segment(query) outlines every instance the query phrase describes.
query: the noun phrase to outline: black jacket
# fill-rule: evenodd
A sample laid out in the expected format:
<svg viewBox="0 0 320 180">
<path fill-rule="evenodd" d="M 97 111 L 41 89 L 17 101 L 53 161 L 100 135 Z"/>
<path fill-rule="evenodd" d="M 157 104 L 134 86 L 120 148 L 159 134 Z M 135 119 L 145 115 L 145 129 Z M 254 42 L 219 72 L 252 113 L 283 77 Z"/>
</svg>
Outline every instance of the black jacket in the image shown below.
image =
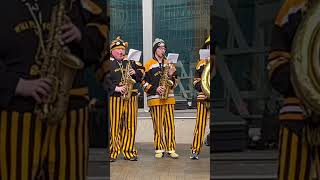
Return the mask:
<svg viewBox="0 0 320 180">
<path fill-rule="evenodd" d="M 127 61 L 129 60 L 118 61 L 114 59 L 111 59 L 111 68 L 112 70 L 110 74 L 109 75 L 110 82 L 106 90 L 108 91 L 111 96 L 115 96 L 120 97 L 121 95 L 121 93 L 115 91 L 116 86 L 119 86 L 120 82 L 121 82 L 122 74 L 121 68 L 119 64 L 120 62 L 120 65 L 122 61 L 122 65 L 123 69 L 125 69 L 129 61 L 133 70 L 134 69 L 136 73 L 136 74 L 131 76 L 136 82 L 137 83 L 141 83 L 142 79 L 144 75 L 144 69 L 143 65 L 139 62 L 131 61 L 133 60 Z M 137 93 L 133 92 L 132 94 L 133 96 L 137 95 Z"/>
<path fill-rule="evenodd" d="M 35 62 L 38 47 L 39 39 L 35 31 L 35 23 L 27 7 L 19 0 L 12 0 L 10 1 L 5 1 L 3 5 L 0 8 L 0 19 L 2 23 L 0 30 L 0 38 L 1 42 L 0 49 L 0 109 L 20 111 L 33 111 L 35 102 L 32 97 L 25 97 L 15 96 L 15 91 L 19 78 L 30 79 L 38 78 L 38 75 L 31 75 L 31 67 L 39 66 L 39 63 Z M 82 33 L 82 39 L 80 43 L 71 43 L 67 45 L 71 50 L 71 52 L 85 62 L 86 65 L 92 64 L 99 59 L 100 53 L 97 52 L 102 49 L 105 35 L 97 28 L 88 26 L 90 20 L 98 19 L 99 14 L 90 16 L 89 10 L 84 9 L 79 0 L 73 3 L 71 11 L 68 14 L 75 25 L 79 28 Z M 50 26 L 50 19 L 52 8 L 56 0 L 49 0 L 47 1 L 38 1 L 42 17 L 42 21 L 41 25 L 43 29 L 45 40 L 47 37 Z M 74 87 L 84 86 L 81 73 L 78 73 L 75 82 Z M 100 19 L 100 23 L 104 22 Z"/>
</svg>

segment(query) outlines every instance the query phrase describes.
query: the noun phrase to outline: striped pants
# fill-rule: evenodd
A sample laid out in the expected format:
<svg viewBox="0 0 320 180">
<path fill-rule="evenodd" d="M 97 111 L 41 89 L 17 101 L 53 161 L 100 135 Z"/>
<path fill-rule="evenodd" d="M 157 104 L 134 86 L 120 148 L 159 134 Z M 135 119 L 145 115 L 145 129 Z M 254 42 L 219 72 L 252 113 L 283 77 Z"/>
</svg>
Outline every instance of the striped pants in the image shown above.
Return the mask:
<svg viewBox="0 0 320 180">
<path fill-rule="evenodd" d="M 159 105 L 155 106 L 150 106 L 150 110 L 152 119 L 153 120 L 154 136 L 154 144 L 155 152 L 162 152 L 166 151 L 170 153 L 175 151 L 176 147 L 175 136 L 174 113 L 174 105 Z M 164 142 L 163 135 L 163 130 L 165 134 L 165 140 Z"/>
<path fill-rule="evenodd" d="M 124 100 L 119 97 L 111 96 L 109 101 L 110 127 L 110 158 L 116 159 L 120 153 L 121 150 L 125 158 L 130 158 L 137 157 L 138 153 L 135 147 L 135 137 L 137 126 L 137 96 L 132 96 L 130 100 Z"/>
<path fill-rule="evenodd" d="M 79 180 L 86 179 L 87 170 L 88 148 L 88 128 L 87 124 L 88 120 L 88 111 L 86 107 L 78 110 L 73 110 L 67 113 L 64 119 L 59 124 L 50 126 L 39 119 L 33 114 L 29 113 L 24 113 L 1 111 L 0 126 L 0 180 L 7 180 Z"/>
<path fill-rule="evenodd" d="M 206 127 L 206 126 L 208 119 L 208 112 L 209 114 L 207 107 L 206 107 L 204 102 L 200 101 L 198 101 L 197 106 L 197 110 L 196 125 L 195 125 L 193 141 L 191 148 L 192 153 L 196 153 L 199 154 L 201 150 L 201 148 L 204 143 L 204 138 Z"/>
<path fill-rule="evenodd" d="M 280 132 L 279 160 L 278 167 L 278 180 L 307 180 L 311 179 L 311 177 L 316 175 L 316 169 L 319 173 L 320 163 L 319 165 L 320 160 L 319 155 L 320 151 L 320 147 L 311 147 L 304 143 L 301 137 L 299 136 L 293 131 L 285 127 L 281 127 Z"/>
</svg>

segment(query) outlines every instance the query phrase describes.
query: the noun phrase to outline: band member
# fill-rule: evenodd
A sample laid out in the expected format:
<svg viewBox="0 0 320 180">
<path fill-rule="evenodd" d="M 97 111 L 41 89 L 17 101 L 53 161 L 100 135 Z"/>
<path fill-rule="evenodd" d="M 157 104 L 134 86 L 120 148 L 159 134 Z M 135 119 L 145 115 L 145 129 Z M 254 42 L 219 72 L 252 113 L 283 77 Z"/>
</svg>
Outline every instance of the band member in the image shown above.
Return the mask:
<svg viewBox="0 0 320 180">
<path fill-rule="evenodd" d="M 207 97 L 206 96 L 202 90 L 201 85 L 201 76 L 205 66 L 207 65 L 208 61 L 208 59 L 200 59 L 197 64 L 193 83 L 196 90 L 199 92 L 197 98 L 197 111 L 196 124 L 194 129 L 194 133 L 193 142 L 191 148 L 191 154 L 190 159 L 197 160 L 199 159 L 199 154 L 201 150 L 201 148 L 204 143 L 204 138 L 206 126 L 208 119 L 209 114 L 210 112 L 206 104 Z M 210 35 L 206 40 L 204 45 L 203 48 L 210 49 Z"/>
<path fill-rule="evenodd" d="M 174 97 L 173 91 L 176 85 L 176 70 L 174 66 L 171 66 L 165 56 L 166 48 L 165 42 L 161 39 L 156 38 L 153 44 L 153 58 L 147 61 L 145 65 L 145 77 L 142 83 L 143 88 L 147 95 L 147 102 L 150 109 L 152 119 L 153 123 L 154 133 L 154 138 L 155 158 L 162 158 L 164 155 L 165 150 L 171 158 L 178 158 L 179 156 L 175 151 L 176 147 L 175 136 L 174 113 L 175 98 Z M 163 130 L 165 134 L 165 139 L 163 139 Z"/>
<path fill-rule="evenodd" d="M 282 94 L 284 98 L 284 102 L 279 114 L 280 126 L 279 161 L 278 166 L 278 179 L 312 179 L 312 170 L 316 170 L 319 177 L 319 145 L 318 143 L 307 140 L 305 131 L 308 126 L 319 130 L 319 123 L 313 123 L 311 125 L 310 117 L 306 116 L 306 112 L 301 100 L 297 97 L 290 79 L 290 71 L 291 49 L 292 43 L 298 27 L 305 14 L 315 1 L 301 0 L 302 1 L 288 0 L 283 4 L 275 21 L 273 32 L 271 47 L 271 51 L 269 55 L 268 72 L 269 70 L 269 78 L 274 89 L 275 89 Z M 319 131 L 315 131 L 314 135 L 319 137 Z"/>
<path fill-rule="evenodd" d="M 123 41 L 119 36 L 116 39 L 112 41 L 110 46 L 111 56 L 111 67 L 112 71 L 109 76 L 110 78 L 111 84 L 109 87 L 110 98 L 109 103 L 110 125 L 110 161 L 113 162 L 115 161 L 122 150 L 123 155 L 126 160 L 134 161 L 138 161 L 138 154 L 137 150 L 135 146 L 135 137 L 137 126 L 137 98 L 138 94 L 137 89 L 133 89 L 133 85 L 137 82 L 141 82 L 141 80 L 144 75 L 144 69 L 143 65 L 139 62 L 135 62 L 131 60 L 125 59 L 125 51 L 129 43 Z"/>
<path fill-rule="evenodd" d="M 46 66 L 42 64 L 45 57 L 53 55 L 49 47 L 51 43 L 69 48 L 70 52 L 83 61 L 86 65 L 98 62 L 100 54 L 95 51 L 101 51 L 106 34 L 98 27 L 105 27 L 102 7 L 95 2 L 89 1 L 75 1 L 66 4 L 65 10 L 67 22 L 60 24 L 52 24 L 53 15 L 52 10 L 58 1 L 44 1 L 14 0 L 7 1 L 0 11 L 3 24 L 0 33 L 0 38 L 3 43 L 0 47 L 0 81 L 5 83 L 1 83 L 0 88 L 0 179 L 40 179 L 67 180 L 86 179 L 87 171 L 88 148 L 87 103 L 85 88 L 80 82 L 81 78 L 77 77 L 75 82 L 67 82 L 75 84 L 70 92 L 70 98 L 66 115 L 56 123 L 49 124 L 46 119 L 41 119 L 35 112 L 35 105 L 47 102 L 49 94 L 57 93 L 52 86 L 52 80 L 46 77 L 40 77 L 40 71 L 45 70 Z M 49 31 L 58 29 L 60 33 L 50 35 Z M 51 35 L 59 38 L 52 41 L 47 41 Z M 58 46 L 51 50 L 55 51 Z"/>
</svg>

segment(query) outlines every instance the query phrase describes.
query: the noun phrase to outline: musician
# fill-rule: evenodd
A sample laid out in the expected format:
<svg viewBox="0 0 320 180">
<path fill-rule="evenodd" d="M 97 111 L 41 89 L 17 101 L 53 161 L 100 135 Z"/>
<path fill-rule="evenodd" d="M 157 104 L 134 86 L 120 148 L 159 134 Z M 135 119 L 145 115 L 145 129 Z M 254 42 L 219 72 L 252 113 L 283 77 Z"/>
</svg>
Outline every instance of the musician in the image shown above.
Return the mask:
<svg viewBox="0 0 320 180">
<path fill-rule="evenodd" d="M 157 38 L 153 43 L 153 57 L 145 63 L 145 77 L 142 83 L 143 88 L 147 95 L 147 103 L 150 108 L 151 115 L 153 123 L 154 133 L 154 138 L 155 158 L 163 158 L 165 150 L 171 158 L 178 158 L 179 156 L 175 151 L 176 147 L 175 136 L 174 113 L 175 98 L 174 97 L 173 91 L 176 84 L 176 71 L 175 67 L 169 65 L 169 63 L 165 56 L 166 49 L 167 47 L 165 43 L 162 39 Z M 170 67 L 167 73 L 169 81 L 170 80 L 174 83 L 171 87 L 160 84 L 165 74 L 164 74 L 166 66 Z M 169 90 L 168 97 L 165 99 L 160 99 L 160 96 L 164 95 L 166 89 Z M 163 137 L 163 130 L 165 134 L 165 137 Z"/>
<path fill-rule="evenodd" d="M 104 8 L 92 1 L 68 1 L 66 8 L 69 21 L 58 27 L 50 27 L 52 9 L 57 1 L 50 1 L 12 0 L 4 3 L 0 10 L 2 26 L 0 30 L 0 38 L 2 43 L 0 47 L 0 83 L 0 119 L 0 179 L 4 180 L 9 179 L 42 179 L 65 180 L 85 179 L 87 174 L 88 146 L 88 132 L 87 119 L 88 115 L 86 106 L 87 100 L 85 91 L 81 89 L 72 89 L 69 106 L 65 118 L 55 124 L 49 124 L 45 121 L 40 119 L 34 112 L 35 104 L 46 102 L 48 95 L 54 91 L 50 80 L 46 78 L 40 78 L 39 71 L 43 61 L 44 50 L 47 45 L 48 33 L 51 28 L 58 28 L 62 31 L 59 37 L 60 44 L 69 47 L 72 53 L 88 65 L 98 61 L 102 47 L 106 35 L 102 30 L 106 25 L 102 16 Z M 80 82 L 81 78 L 77 77 L 73 87 L 78 88 L 84 86 Z"/>
<path fill-rule="evenodd" d="M 287 0 L 282 6 L 275 21 L 272 38 L 271 51 L 268 58 L 269 62 L 268 64 L 269 78 L 273 88 L 282 94 L 284 98 L 284 102 L 279 114 L 280 126 L 279 161 L 278 166 L 278 179 L 311 179 L 312 169 L 316 169 L 319 176 L 319 142 L 309 141 L 307 137 L 310 132 L 312 137 L 320 137 L 319 124 L 310 122 L 311 117 L 307 116 L 306 111 L 300 99 L 298 99 L 294 90 L 290 77 L 291 48 L 295 33 L 305 14 L 312 5 L 313 1 L 303 0 L 299 1 Z M 309 131 L 311 129 L 315 130 L 313 132 Z"/>
<path fill-rule="evenodd" d="M 112 41 L 110 45 L 111 63 L 111 67 L 112 71 L 109 76 L 110 78 L 111 84 L 108 89 L 110 96 L 109 104 L 110 124 L 110 162 L 114 162 L 122 150 L 123 155 L 126 160 L 134 161 L 138 161 L 138 152 L 135 146 L 135 137 L 137 126 L 137 100 L 138 94 L 137 89 L 131 89 L 132 93 L 128 100 L 123 98 L 129 95 L 125 94 L 128 92 L 128 84 L 123 83 L 126 81 L 129 82 L 129 77 L 133 78 L 137 82 L 141 82 L 141 80 L 144 75 L 144 68 L 141 63 L 126 59 L 125 54 L 125 50 L 127 49 L 128 43 L 123 41 L 119 36 L 116 39 Z"/>
<path fill-rule="evenodd" d="M 197 160 L 199 159 L 199 154 L 204 143 L 204 137 L 209 114 L 210 112 L 207 106 L 206 105 L 207 98 L 201 87 L 201 77 L 205 67 L 208 63 L 208 59 L 199 59 L 199 60 L 196 67 L 193 84 L 196 90 L 199 92 L 197 98 L 197 111 L 196 124 L 194 130 L 194 134 L 193 141 L 191 147 L 191 152 L 190 159 Z M 203 48 L 210 49 L 210 35 L 206 40 L 204 44 Z"/>
</svg>

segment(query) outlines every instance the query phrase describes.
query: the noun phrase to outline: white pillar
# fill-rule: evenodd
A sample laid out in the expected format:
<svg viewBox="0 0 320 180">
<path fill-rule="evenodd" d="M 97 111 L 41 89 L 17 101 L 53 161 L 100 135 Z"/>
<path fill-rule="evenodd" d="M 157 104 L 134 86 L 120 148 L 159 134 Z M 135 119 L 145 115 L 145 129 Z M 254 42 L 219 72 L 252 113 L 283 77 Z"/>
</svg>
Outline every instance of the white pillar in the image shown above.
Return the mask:
<svg viewBox="0 0 320 180">
<path fill-rule="evenodd" d="M 153 32 L 153 0 L 142 0 L 142 7 L 143 27 L 143 63 L 144 63 L 151 58 L 153 57 L 152 52 Z M 144 93 L 144 111 L 148 113 L 149 109 L 147 105 L 147 100 L 146 93 Z"/>
</svg>

